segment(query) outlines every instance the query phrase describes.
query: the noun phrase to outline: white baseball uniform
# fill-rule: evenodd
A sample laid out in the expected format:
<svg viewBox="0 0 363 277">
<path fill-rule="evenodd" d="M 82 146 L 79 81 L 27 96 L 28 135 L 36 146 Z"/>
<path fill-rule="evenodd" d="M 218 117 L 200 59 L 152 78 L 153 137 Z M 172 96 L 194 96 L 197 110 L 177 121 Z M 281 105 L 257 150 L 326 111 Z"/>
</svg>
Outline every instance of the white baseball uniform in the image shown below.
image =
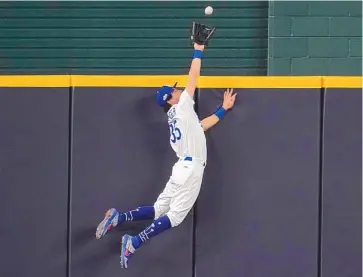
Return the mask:
<svg viewBox="0 0 363 277">
<path fill-rule="evenodd" d="M 179 225 L 187 215 L 193 206 L 198 196 L 202 182 L 205 164 L 206 166 L 207 152 L 206 139 L 204 131 L 197 115 L 194 110 L 194 101 L 185 89 L 181 95 L 178 104 L 172 106 L 168 112 L 168 121 L 170 132 L 170 144 L 179 159 L 173 167 L 171 175 L 164 190 L 159 196 L 154 205 L 155 213 L 155 219 L 166 214 L 169 218 L 173 227 Z"/>
</svg>

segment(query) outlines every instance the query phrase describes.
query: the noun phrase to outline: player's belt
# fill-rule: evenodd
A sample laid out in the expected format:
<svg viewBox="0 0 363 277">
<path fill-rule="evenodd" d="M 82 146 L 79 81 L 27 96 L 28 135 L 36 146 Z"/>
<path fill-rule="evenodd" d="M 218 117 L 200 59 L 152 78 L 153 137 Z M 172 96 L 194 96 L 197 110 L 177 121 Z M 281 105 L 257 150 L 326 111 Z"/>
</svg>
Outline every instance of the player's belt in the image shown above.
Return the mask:
<svg viewBox="0 0 363 277">
<path fill-rule="evenodd" d="M 191 157 L 185 157 L 184 160 L 187 161 L 191 161 L 194 159 Z M 203 162 L 203 166 L 207 165 L 205 164 L 207 163 Z"/>
</svg>

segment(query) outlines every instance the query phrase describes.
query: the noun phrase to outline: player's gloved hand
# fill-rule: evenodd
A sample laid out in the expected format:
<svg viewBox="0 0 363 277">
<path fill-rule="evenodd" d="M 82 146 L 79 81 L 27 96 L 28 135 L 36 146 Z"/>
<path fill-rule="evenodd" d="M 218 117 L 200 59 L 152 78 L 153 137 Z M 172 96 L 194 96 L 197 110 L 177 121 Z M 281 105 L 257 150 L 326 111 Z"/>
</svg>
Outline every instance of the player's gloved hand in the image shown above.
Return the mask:
<svg viewBox="0 0 363 277">
<path fill-rule="evenodd" d="M 235 102 L 236 94 L 235 92 L 233 95 L 233 89 L 227 89 L 224 93 L 224 98 L 222 106 L 225 110 L 228 110 L 232 108 Z"/>
<path fill-rule="evenodd" d="M 216 28 L 211 27 L 204 24 L 202 24 L 198 22 L 194 22 L 192 23 L 191 34 L 191 39 L 192 43 L 196 43 L 200 45 L 208 45 L 209 42 L 213 35 L 214 35 Z"/>
</svg>

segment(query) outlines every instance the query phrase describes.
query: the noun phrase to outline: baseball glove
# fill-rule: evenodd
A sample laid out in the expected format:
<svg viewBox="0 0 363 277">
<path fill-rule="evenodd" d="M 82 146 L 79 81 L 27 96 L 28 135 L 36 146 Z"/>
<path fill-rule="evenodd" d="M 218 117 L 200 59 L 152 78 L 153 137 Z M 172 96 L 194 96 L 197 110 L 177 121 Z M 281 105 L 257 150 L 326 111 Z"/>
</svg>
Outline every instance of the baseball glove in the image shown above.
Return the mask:
<svg viewBox="0 0 363 277">
<path fill-rule="evenodd" d="M 213 35 L 215 31 L 216 28 L 213 28 L 203 24 L 201 24 L 197 22 L 193 22 L 191 33 L 191 39 L 192 43 L 196 43 L 200 45 L 208 45 L 209 41 Z"/>
</svg>

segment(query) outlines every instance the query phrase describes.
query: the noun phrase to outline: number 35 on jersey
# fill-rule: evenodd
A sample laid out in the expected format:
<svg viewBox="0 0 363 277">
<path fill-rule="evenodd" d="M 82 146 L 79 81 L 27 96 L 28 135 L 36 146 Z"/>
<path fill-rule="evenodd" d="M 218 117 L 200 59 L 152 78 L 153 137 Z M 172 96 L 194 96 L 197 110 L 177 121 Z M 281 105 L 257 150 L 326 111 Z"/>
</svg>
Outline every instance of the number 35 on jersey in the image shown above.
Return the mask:
<svg viewBox="0 0 363 277">
<path fill-rule="evenodd" d="M 178 122 L 174 119 L 169 125 L 170 133 L 170 139 L 172 143 L 174 143 L 178 140 L 180 140 L 182 135 L 180 129 L 179 129 L 176 124 Z"/>
</svg>

